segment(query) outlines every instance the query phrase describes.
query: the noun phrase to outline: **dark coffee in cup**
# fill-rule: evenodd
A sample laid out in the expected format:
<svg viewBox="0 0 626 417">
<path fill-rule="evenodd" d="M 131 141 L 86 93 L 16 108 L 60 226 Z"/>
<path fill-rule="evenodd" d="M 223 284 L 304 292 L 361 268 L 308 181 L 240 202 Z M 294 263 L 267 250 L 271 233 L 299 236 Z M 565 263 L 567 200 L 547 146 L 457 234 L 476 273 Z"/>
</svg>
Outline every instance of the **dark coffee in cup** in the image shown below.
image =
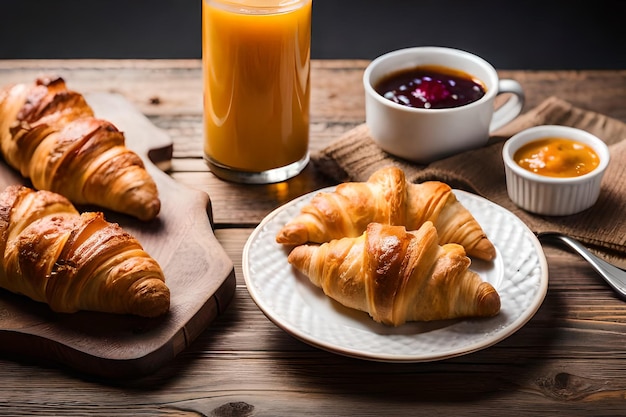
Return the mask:
<svg viewBox="0 0 626 417">
<path fill-rule="evenodd" d="M 518 82 L 508 79 L 499 79 L 497 71 L 485 60 L 471 53 L 450 48 L 436 47 L 416 47 L 392 51 L 377 58 L 368 65 L 363 74 L 366 121 L 371 138 L 384 151 L 409 161 L 425 164 L 450 155 L 486 145 L 491 133 L 508 123 L 520 114 L 524 101 L 523 89 Z M 395 99 L 410 101 L 413 97 L 422 102 L 419 107 L 413 107 L 408 103 L 400 104 L 384 97 L 385 91 L 379 92 L 386 81 L 399 81 L 398 89 L 405 89 L 408 93 L 402 98 L 395 92 Z M 449 90 L 445 83 L 466 85 L 461 94 Z M 494 104 L 497 95 L 507 94 L 508 98 L 496 108 Z M 417 78 L 422 79 L 420 87 L 410 85 L 415 77 L 416 68 L 420 71 Z M 434 68 L 437 74 L 423 73 L 424 68 L 430 71 Z M 462 96 L 469 96 L 469 101 L 457 100 Z M 445 102 L 450 98 L 456 101 L 456 105 Z M 428 78 L 429 87 L 424 89 L 424 81 Z M 439 102 L 442 107 L 434 108 L 435 102 Z"/>
<path fill-rule="evenodd" d="M 453 108 L 462 106 L 478 100 L 486 94 L 486 88 L 484 83 L 475 77 L 463 71 L 435 65 L 419 66 L 392 73 L 378 81 L 374 87 L 377 92 L 387 99 L 399 104 L 411 107 L 429 109 Z"/>
</svg>

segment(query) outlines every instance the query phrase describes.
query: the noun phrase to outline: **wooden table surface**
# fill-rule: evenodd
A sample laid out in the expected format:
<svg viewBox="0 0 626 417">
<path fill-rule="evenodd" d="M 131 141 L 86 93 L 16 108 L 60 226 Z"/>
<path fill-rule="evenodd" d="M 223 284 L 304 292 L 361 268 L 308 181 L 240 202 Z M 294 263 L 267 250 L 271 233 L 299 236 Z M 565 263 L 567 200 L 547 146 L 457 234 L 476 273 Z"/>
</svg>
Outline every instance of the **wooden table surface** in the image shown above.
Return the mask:
<svg viewBox="0 0 626 417">
<path fill-rule="evenodd" d="M 248 295 L 241 268 L 242 248 L 253 229 L 271 210 L 303 194 L 333 183 L 310 166 L 301 175 L 285 183 L 265 186 L 234 185 L 215 178 L 202 161 L 202 86 L 200 61 L 192 60 L 102 61 L 98 60 L 0 61 L 0 85 L 29 81 L 41 73 L 62 74 L 71 88 L 83 92 L 117 92 L 130 101 L 156 125 L 168 132 L 175 143 L 170 175 L 182 184 L 207 192 L 212 200 L 216 236 L 235 265 L 237 288 L 229 308 L 174 360 L 152 374 L 135 379 L 105 380 L 51 363 L 39 363 L 27 358 L 0 356 L 0 415 L 125 415 L 282 416 L 516 415 L 626 415 L 626 307 L 581 258 L 561 249 L 545 247 L 550 276 L 547 297 L 535 316 L 519 331 L 494 346 L 468 355 L 429 363 L 383 363 L 350 358 L 320 350 L 295 339 L 268 320 Z M 361 76 L 367 61 L 314 61 L 312 69 L 311 153 L 323 148 L 334 139 L 365 120 Z M 579 106 L 626 121 L 626 71 L 500 71 L 500 76 L 519 80 L 527 93 L 527 110 L 553 95 Z"/>
</svg>

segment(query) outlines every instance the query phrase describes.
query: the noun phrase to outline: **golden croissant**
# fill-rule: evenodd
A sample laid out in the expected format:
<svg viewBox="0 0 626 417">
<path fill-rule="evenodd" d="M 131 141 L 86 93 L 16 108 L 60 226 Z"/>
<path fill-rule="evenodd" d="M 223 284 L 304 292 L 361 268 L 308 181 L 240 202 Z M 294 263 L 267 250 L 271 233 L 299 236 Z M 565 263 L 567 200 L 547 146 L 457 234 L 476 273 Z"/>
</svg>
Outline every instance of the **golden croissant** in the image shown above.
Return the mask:
<svg viewBox="0 0 626 417">
<path fill-rule="evenodd" d="M 145 252 L 139 242 L 117 224 L 107 222 L 101 213 L 90 212 L 79 214 L 71 202 L 61 195 L 47 191 L 35 191 L 24 186 L 13 185 L 6 188 L 0 195 L 0 287 L 49 305 L 53 311 L 67 313 L 85 310 L 155 317 L 168 312 L 170 304 L 170 292 L 164 281 L 164 275 L 158 263 Z"/>
<path fill-rule="evenodd" d="M 30 179 L 34 188 L 56 192 L 65 196 L 75 204 L 91 204 L 137 217 L 142 220 L 150 220 L 156 217 L 161 209 L 156 185 L 139 156 L 126 147 L 124 134 L 108 121 L 95 118 L 92 110 L 81 94 L 68 90 L 63 78 L 40 78 L 32 85 L 21 84 L 11 85 L 0 92 L 0 149 L 6 162 L 23 176 Z"/>
<path fill-rule="evenodd" d="M 436 181 L 413 184 L 407 181 L 403 171 L 395 166 L 378 170 L 365 182 L 351 182 L 338 185 L 333 192 L 321 192 L 315 195 L 309 204 L 305 205 L 297 216 L 286 224 L 277 234 L 276 241 L 281 244 L 290 245 L 299 245 L 307 242 L 320 243 L 343 237 L 356 237 L 363 233 L 370 222 L 404 226 L 409 230 L 417 230 L 425 221 L 431 221 L 437 229 L 441 244 L 456 243 L 464 247 L 468 255 L 485 260 L 492 260 L 496 254 L 495 248 L 479 224 L 469 211 L 457 200 L 452 190 L 447 184 Z"/>
<path fill-rule="evenodd" d="M 305 275 L 328 296 L 345 306 L 366 312 L 376 321 L 389 325 L 397 326 L 410 321 L 427 321 L 473 317 L 490 317 L 498 314 L 500 309 L 500 298 L 494 287 L 469 269 L 470 261 L 461 245 L 455 244 L 438 245 L 437 229 L 428 220 L 416 231 L 408 231 L 402 226 L 394 226 L 372 223 L 360 237 L 338 239 L 319 245 L 307 244 L 294 247 L 288 257 L 288 262 Z"/>
</svg>

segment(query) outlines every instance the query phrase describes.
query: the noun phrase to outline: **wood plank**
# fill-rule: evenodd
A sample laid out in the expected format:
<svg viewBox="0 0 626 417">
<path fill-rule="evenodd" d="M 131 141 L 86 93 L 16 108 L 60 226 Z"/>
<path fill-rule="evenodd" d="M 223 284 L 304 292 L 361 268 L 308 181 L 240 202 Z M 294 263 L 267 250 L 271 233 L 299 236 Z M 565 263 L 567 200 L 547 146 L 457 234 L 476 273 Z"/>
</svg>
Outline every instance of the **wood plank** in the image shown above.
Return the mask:
<svg viewBox="0 0 626 417">
<path fill-rule="evenodd" d="M 201 60 L 4 60 L 0 62 L 0 85 L 28 81 L 43 73 L 55 73 L 64 77 L 70 87 L 86 93 L 95 92 L 119 93 L 136 106 L 141 112 L 149 117 L 161 116 L 202 115 L 202 81 Z M 500 70 L 500 78 L 513 78 L 521 83 L 526 93 L 527 102 L 526 109 L 532 108 L 549 96 L 554 95 L 577 106 L 602 113 L 626 121 L 626 108 L 622 105 L 626 100 L 626 70 L 613 71 L 603 70 L 575 70 L 544 71 Z M 348 122 L 355 123 L 364 121 L 364 94 L 361 80 L 362 72 L 369 61 L 359 60 L 314 60 L 312 64 L 311 74 L 312 84 L 312 119 L 313 123 L 323 120 L 339 123 Z"/>
</svg>

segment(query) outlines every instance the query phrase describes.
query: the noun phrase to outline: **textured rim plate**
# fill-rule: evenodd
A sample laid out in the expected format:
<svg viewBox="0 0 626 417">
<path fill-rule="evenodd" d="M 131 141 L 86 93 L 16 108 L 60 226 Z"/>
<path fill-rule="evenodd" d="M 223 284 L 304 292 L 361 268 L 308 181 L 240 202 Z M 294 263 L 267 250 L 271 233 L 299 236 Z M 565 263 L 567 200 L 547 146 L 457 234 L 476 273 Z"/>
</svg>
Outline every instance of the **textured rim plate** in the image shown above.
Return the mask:
<svg viewBox="0 0 626 417">
<path fill-rule="evenodd" d="M 242 264 L 245 281 L 250 295 L 264 314 L 281 329 L 307 343 L 322 349 L 347 356 L 371 360 L 394 362 L 422 362 L 439 360 L 466 354 L 491 346 L 513 334 L 532 318 L 542 303 L 547 291 L 548 271 L 546 259 L 539 241 L 521 220 L 509 211 L 481 197 L 463 191 L 453 190 L 459 201 L 474 215 L 496 247 L 497 255 L 492 263 L 473 259 L 471 268 L 494 286 L 501 296 L 501 311 L 495 318 L 452 320 L 426 323 L 412 322 L 395 328 L 374 322 L 367 313 L 347 308 L 332 300 L 287 262 L 289 249 L 275 242 L 275 236 L 283 225 L 296 216 L 318 191 L 300 197 L 271 212 L 251 234 L 244 248 Z M 333 191 L 333 186 L 319 191 Z"/>
</svg>

